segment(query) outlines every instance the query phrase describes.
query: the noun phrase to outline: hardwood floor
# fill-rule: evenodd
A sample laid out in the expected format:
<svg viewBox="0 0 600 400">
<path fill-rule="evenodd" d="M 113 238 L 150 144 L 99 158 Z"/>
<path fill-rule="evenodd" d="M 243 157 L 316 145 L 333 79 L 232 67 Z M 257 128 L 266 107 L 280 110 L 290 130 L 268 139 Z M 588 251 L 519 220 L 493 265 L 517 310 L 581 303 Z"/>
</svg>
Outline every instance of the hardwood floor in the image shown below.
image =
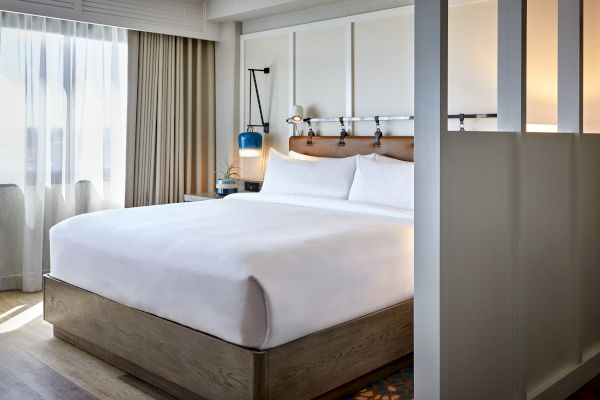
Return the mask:
<svg viewBox="0 0 600 400">
<path fill-rule="evenodd" d="M 56 338 L 52 334 L 52 326 L 42 320 L 42 293 L 29 294 L 18 292 L 0 292 L 0 400 L 53 400 L 57 399 L 78 400 L 108 399 L 115 400 L 173 400 L 172 396 Z"/>
</svg>

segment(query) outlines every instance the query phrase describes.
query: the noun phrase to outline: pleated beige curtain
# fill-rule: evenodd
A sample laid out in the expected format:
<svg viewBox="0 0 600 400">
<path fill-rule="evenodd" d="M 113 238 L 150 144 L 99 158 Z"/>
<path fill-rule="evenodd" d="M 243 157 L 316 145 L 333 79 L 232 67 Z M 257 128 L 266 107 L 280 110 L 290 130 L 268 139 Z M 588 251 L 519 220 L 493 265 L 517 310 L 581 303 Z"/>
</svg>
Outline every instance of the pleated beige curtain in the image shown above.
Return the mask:
<svg viewBox="0 0 600 400">
<path fill-rule="evenodd" d="M 205 192 L 213 189 L 215 176 L 214 42 L 145 32 L 130 32 L 129 37 L 128 144 L 126 206 L 139 206 L 179 202 L 185 193 Z"/>
</svg>

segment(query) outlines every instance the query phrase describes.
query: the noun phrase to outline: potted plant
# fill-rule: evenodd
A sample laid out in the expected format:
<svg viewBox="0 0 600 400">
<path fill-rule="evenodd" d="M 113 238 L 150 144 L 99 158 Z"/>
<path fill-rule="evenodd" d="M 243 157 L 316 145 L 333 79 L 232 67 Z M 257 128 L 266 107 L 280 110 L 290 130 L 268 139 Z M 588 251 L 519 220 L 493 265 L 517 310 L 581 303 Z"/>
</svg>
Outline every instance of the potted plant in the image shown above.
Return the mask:
<svg viewBox="0 0 600 400">
<path fill-rule="evenodd" d="M 221 196 L 225 196 L 229 194 L 238 192 L 238 184 L 237 179 L 239 179 L 238 173 L 236 172 L 239 168 L 225 160 L 224 164 L 224 168 L 220 171 L 222 178 L 217 178 L 216 189 L 216 193 Z"/>
</svg>

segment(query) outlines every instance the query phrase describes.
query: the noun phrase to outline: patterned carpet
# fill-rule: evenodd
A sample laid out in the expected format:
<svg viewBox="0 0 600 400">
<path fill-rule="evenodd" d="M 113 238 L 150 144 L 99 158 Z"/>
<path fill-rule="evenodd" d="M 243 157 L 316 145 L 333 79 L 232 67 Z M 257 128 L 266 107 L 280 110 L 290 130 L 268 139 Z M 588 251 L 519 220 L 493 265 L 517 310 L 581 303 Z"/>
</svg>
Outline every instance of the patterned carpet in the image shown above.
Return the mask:
<svg viewBox="0 0 600 400">
<path fill-rule="evenodd" d="M 345 400 L 413 400 L 413 366 L 411 365 L 401 370 L 382 380 L 370 385 L 358 392 L 344 399 Z"/>
<path fill-rule="evenodd" d="M 375 383 L 342 400 L 414 400 L 413 381 L 413 366 L 411 365 L 382 380 Z M 598 375 L 572 395 L 566 400 L 600 400 L 600 375 Z"/>
<path fill-rule="evenodd" d="M 600 374 L 593 379 L 581 388 L 574 394 L 570 396 L 567 400 L 589 400 L 593 399 L 597 400 L 600 399 Z"/>
</svg>

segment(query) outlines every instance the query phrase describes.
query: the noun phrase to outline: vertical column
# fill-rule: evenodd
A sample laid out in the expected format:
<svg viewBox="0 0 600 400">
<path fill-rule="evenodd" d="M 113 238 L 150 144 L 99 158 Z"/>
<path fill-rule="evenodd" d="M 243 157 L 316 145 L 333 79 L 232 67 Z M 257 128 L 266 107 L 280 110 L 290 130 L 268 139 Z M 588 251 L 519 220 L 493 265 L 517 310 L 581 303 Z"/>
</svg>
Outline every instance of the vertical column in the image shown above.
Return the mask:
<svg viewBox="0 0 600 400">
<path fill-rule="evenodd" d="M 127 118 L 126 159 L 126 174 L 125 197 L 125 207 L 133 207 L 134 203 L 134 181 L 135 159 L 135 149 L 136 145 L 135 141 L 136 119 L 131 117 L 136 115 L 137 111 L 137 98 L 138 94 L 137 87 L 138 78 L 139 46 L 139 32 L 133 30 L 128 32 L 128 83 L 127 106 L 127 111 L 129 118 Z M 65 86 L 70 83 L 64 82 Z M 67 48 L 63 51 L 67 53 Z"/>
<path fill-rule="evenodd" d="M 583 129 L 583 0 L 558 0 L 558 131 L 565 133 L 574 133 L 573 141 L 571 186 L 572 200 L 571 214 L 572 228 L 571 241 L 572 263 L 573 270 L 571 286 L 572 331 L 570 347 L 571 351 L 571 362 L 576 365 L 582 362 L 582 318 L 581 302 L 582 273 L 581 256 L 582 250 L 581 243 L 583 222 L 582 217 L 582 184 L 581 179 L 582 165 L 581 136 Z"/>
<path fill-rule="evenodd" d="M 583 0 L 558 0 L 558 128 L 559 132 L 581 133 L 583 122 L 583 78 L 583 53 L 582 49 L 583 37 Z"/>
<path fill-rule="evenodd" d="M 526 79 L 526 0 L 498 0 L 498 113 L 498 130 L 510 132 L 524 132 L 526 123 Z"/>
<path fill-rule="evenodd" d="M 514 143 L 512 161 L 512 177 L 514 190 L 511 203 L 512 215 L 512 263 L 511 270 L 513 327 L 512 343 L 513 399 L 526 399 L 526 383 L 525 379 L 526 363 L 525 353 L 526 339 L 526 305 L 525 301 L 526 287 L 525 269 L 520 267 L 524 249 L 522 242 L 523 235 L 521 202 L 522 190 L 521 167 L 522 163 L 521 134 L 526 131 L 526 64 L 527 0 L 498 0 L 498 112 L 498 131 L 517 132 Z"/>
<path fill-rule="evenodd" d="M 296 32 L 292 31 L 288 35 L 288 80 L 289 78 L 288 86 L 289 90 L 288 95 L 289 96 L 288 103 L 288 115 L 292 108 L 295 104 L 296 100 Z M 289 124 L 288 130 L 289 136 L 293 136 L 294 132 L 294 128 L 293 124 Z"/>
<path fill-rule="evenodd" d="M 346 116 L 350 117 L 354 116 L 354 99 L 353 95 L 354 87 L 354 55 L 353 46 L 354 36 L 353 38 L 354 29 L 353 22 L 347 22 L 345 26 L 345 52 L 346 58 L 345 62 L 346 68 L 345 75 L 346 73 L 346 97 L 345 112 Z M 347 125 L 352 134 L 354 123 L 350 122 Z"/>
<path fill-rule="evenodd" d="M 414 345 L 415 363 L 415 398 L 437 400 L 444 394 L 442 368 L 444 346 L 442 342 L 444 328 L 442 303 L 444 282 L 442 278 L 440 229 L 441 201 L 441 138 L 447 131 L 447 60 L 448 0 L 420 0 L 415 2 L 415 183 L 415 308 L 414 327 L 415 341 Z"/>
<path fill-rule="evenodd" d="M 216 118 L 215 122 L 216 128 L 216 159 L 218 163 L 226 159 L 239 165 L 236 141 L 240 123 L 240 110 L 243 121 L 243 110 L 238 107 L 240 97 L 240 77 L 238 68 L 240 67 L 240 45 L 241 23 L 227 22 L 222 24 L 221 30 L 222 34 L 221 39 L 215 43 L 215 110 Z"/>
</svg>

